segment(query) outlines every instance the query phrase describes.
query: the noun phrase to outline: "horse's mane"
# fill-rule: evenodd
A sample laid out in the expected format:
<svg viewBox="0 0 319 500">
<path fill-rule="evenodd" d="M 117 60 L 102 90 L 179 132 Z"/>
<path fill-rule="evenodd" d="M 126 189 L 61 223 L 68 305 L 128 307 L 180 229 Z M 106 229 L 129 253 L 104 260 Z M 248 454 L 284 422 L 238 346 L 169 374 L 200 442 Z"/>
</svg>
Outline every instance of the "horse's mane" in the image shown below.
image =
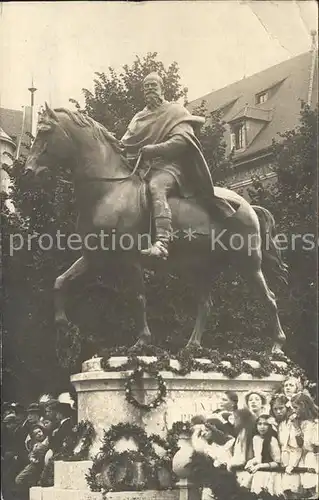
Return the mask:
<svg viewBox="0 0 319 500">
<path fill-rule="evenodd" d="M 55 112 L 62 112 L 66 114 L 77 126 L 82 127 L 89 127 L 93 132 L 94 139 L 98 139 L 104 142 L 105 141 L 109 142 L 115 150 L 115 151 L 119 153 L 123 153 L 123 148 L 119 140 L 101 124 L 97 122 L 93 119 L 85 114 L 78 111 L 72 111 L 64 107 L 54 109 Z"/>
</svg>

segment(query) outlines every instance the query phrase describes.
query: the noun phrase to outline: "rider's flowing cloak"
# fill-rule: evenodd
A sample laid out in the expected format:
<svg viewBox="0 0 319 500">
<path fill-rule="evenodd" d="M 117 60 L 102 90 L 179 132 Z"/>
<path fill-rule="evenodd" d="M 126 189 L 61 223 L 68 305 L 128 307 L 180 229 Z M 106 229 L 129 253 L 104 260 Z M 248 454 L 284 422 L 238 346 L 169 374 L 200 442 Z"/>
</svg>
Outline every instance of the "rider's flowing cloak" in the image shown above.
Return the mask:
<svg viewBox="0 0 319 500">
<path fill-rule="evenodd" d="M 193 152 L 192 159 L 192 166 L 196 170 L 195 175 L 201 188 L 205 190 L 210 197 L 214 194 L 214 188 L 212 178 L 207 164 L 202 151 L 201 146 L 192 128 L 201 127 L 205 123 L 205 118 L 197 116 L 191 115 L 188 110 L 177 102 L 170 102 L 164 101 L 160 106 L 153 110 L 148 109 L 147 107 L 135 115 L 130 123 L 126 132 L 121 141 L 125 148 L 128 159 L 136 159 L 141 148 L 146 145 L 157 144 L 164 142 L 175 135 L 180 135 L 185 138 L 187 142 L 191 147 Z M 188 124 L 192 127 L 177 127 L 182 124 Z"/>
</svg>

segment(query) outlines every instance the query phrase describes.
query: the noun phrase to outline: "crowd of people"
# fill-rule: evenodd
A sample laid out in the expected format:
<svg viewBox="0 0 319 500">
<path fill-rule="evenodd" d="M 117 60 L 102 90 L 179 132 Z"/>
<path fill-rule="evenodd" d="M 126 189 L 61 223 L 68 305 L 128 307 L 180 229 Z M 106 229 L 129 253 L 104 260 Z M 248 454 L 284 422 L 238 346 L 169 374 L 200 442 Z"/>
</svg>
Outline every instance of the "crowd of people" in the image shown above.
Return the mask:
<svg viewBox="0 0 319 500">
<path fill-rule="evenodd" d="M 236 393 L 229 391 L 222 395 L 219 408 L 212 414 L 211 418 L 193 418 L 192 441 L 193 451 L 211 458 L 214 467 L 225 466 L 236 474 L 238 483 L 258 495 L 263 491 L 275 496 L 283 496 L 288 499 L 317 499 L 319 495 L 318 485 L 319 459 L 318 409 L 308 391 L 303 388 L 298 378 L 288 377 L 277 392 L 272 395 L 270 401 L 260 391 L 252 391 L 245 396 L 245 407 L 238 409 L 238 398 Z M 203 488 L 202 500 L 214 499 L 210 488 Z"/>
<path fill-rule="evenodd" d="M 282 495 L 289 500 L 302 499 L 317 499 L 319 495 L 318 485 L 319 457 L 318 409 L 308 391 L 303 388 L 300 380 L 294 377 L 288 377 L 277 391 L 268 398 L 258 390 L 251 391 L 245 395 L 243 408 L 238 408 L 238 395 L 232 391 L 227 391 L 221 395 L 219 406 L 208 418 L 197 416 L 193 418 L 191 445 L 194 451 L 211 459 L 212 466 L 217 467 L 226 466 L 229 471 L 233 471 L 239 484 L 257 494 L 265 490 L 272 495 L 278 496 Z M 44 395 L 26 409 L 17 403 L 4 403 L 2 409 L 2 443 L 1 450 L 2 472 L 1 500 L 28 500 L 30 487 L 38 485 L 45 486 L 53 486 L 53 462 L 60 457 L 66 442 L 76 423 L 76 405 L 69 393 L 62 393 L 56 398 L 49 395 Z M 202 500 L 206 500 L 214 498 L 210 488 L 203 487 Z"/>
<path fill-rule="evenodd" d="M 31 403 L 27 409 L 15 402 L 7 402 L 2 405 L 2 436 L 1 457 L 2 473 L 1 490 L 2 500 L 28 500 L 30 487 L 39 485 L 44 486 L 53 486 L 53 462 L 61 453 L 67 437 L 71 434 L 72 429 L 76 423 L 76 416 L 75 403 L 69 393 L 62 393 L 56 398 L 49 395 L 42 395 L 38 401 Z"/>
</svg>

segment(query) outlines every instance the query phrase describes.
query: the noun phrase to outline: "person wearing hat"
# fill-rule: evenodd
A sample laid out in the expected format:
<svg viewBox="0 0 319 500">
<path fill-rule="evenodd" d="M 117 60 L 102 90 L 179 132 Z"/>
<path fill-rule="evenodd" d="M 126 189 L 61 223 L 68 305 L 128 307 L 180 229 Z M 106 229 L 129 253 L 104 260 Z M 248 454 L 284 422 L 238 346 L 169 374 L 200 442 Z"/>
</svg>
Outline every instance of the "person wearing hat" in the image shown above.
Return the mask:
<svg viewBox="0 0 319 500">
<path fill-rule="evenodd" d="M 257 419 L 262 413 L 269 413 L 267 406 L 267 400 L 265 395 L 261 392 L 257 390 L 255 390 L 248 392 L 245 396 L 245 400 L 246 406 L 254 417 Z"/>
<path fill-rule="evenodd" d="M 35 424 L 39 423 L 41 417 L 42 411 L 40 406 L 38 403 L 34 402 L 29 405 L 27 409 L 27 415 L 21 427 L 25 431 L 27 435 L 31 429 Z"/>
<path fill-rule="evenodd" d="M 54 471 L 53 466 L 53 461 L 62 451 L 67 438 L 71 434 L 74 423 L 72 418 L 73 414 L 73 411 L 70 404 L 61 402 L 58 400 L 50 400 L 45 406 L 45 410 L 44 419 L 52 422 L 52 431 L 48 441 L 48 450 L 46 453 L 44 460 L 44 467 L 40 482 L 42 486 L 53 486 L 52 479 Z"/>
<path fill-rule="evenodd" d="M 24 408 L 20 403 L 14 402 L 4 402 L 2 406 L 2 410 L 1 414 L 4 419 L 7 415 L 12 414 L 16 416 L 17 417 L 17 421 L 24 417 Z"/>
<path fill-rule="evenodd" d="M 39 422 L 42 413 L 42 409 L 39 403 L 35 402 L 32 402 L 27 409 L 27 419 L 33 427 L 33 425 Z"/>
<path fill-rule="evenodd" d="M 61 402 L 57 400 L 52 400 L 46 405 L 45 414 L 45 419 L 51 420 L 53 429 L 51 435 L 49 439 L 49 447 L 52 451 L 54 455 L 60 452 L 65 438 L 69 436 L 73 427 L 74 423 L 71 417 L 73 415 L 73 411 L 70 404 Z"/>
<path fill-rule="evenodd" d="M 20 449 L 19 454 L 21 458 L 24 462 L 25 467 L 28 463 L 28 455 L 30 451 L 30 447 L 31 437 L 30 432 L 32 428 L 35 424 L 39 423 L 41 416 L 41 409 L 38 403 L 31 403 L 27 409 L 27 415 L 23 422 L 18 426 L 16 430 L 17 438 L 20 444 Z"/>
</svg>

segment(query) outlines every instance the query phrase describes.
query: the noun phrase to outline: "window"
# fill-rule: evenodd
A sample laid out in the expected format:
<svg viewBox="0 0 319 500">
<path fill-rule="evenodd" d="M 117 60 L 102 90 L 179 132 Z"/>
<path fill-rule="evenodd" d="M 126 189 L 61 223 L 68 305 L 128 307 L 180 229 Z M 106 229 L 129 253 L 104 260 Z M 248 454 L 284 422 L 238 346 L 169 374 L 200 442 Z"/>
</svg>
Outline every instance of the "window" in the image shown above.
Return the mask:
<svg viewBox="0 0 319 500">
<path fill-rule="evenodd" d="M 234 125 L 232 129 L 231 140 L 231 148 L 236 150 L 240 150 L 245 149 L 246 145 L 246 135 L 245 124 L 243 123 L 239 123 L 241 124 Z"/>
<path fill-rule="evenodd" d="M 256 104 L 261 104 L 267 101 L 268 99 L 268 92 L 263 92 L 256 95 Z"/>
</svg>

